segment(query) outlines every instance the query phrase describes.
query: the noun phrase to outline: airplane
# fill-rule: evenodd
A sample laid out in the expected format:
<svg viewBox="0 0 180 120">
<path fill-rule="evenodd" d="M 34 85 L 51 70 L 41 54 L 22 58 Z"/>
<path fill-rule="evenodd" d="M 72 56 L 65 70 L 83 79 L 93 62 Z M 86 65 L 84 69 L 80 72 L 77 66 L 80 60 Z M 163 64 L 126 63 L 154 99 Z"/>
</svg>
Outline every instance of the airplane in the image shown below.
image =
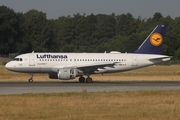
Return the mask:
<svg viewBox="0 0 180 120">
<path fill-rule="evenodd" d="M 35 52 L 23 54 L 16 56 L 12 61 L 8 62 L 5 66 L 8 70 L 17 72 L 28 73 L 30 74 L 29 82 L 32 83 L 33 81 L 33 74 L 38 73 L 49 73 L 49 78 L 53 79 L 68 80 L 76 79 L 74 78 L 79 77 L 79 82 L 83 83 L 84 82 L 90 83 L 94 80 L 89 76 L 92 74 L 99 74 L 119 72 L 127 71 L 145 67 L 153 65 L 170 60 L 172 56 L 162 55 L 160 54 L 162 49 L 162 45 L 164 41 L 164 37 L 166 32 L 167 26 L 166 24 L 158 24 L 154 29 L 144 41 L 137 50 L 132 53 L 121 53 L 117 51 L 113 51 L 109 53 L 53 53 L 39 53 L 41 52 L 35 53 Z M 83 76 L 87 76 L 86 78 Z"/>
</svg>

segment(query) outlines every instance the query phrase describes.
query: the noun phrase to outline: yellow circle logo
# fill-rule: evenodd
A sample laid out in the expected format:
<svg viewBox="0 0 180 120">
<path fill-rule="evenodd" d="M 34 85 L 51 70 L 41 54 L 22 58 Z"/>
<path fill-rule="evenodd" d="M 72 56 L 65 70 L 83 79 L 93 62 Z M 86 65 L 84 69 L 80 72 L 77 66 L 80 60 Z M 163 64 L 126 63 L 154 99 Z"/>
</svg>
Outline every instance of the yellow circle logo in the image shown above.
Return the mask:
<svg viewBox="0 0 180 120">
<path fill-rule="evenodd" d="M 158 46 L 162 44 L 163 40 L 163 39 L 162 35 L 158 33 L 155 33 L 151 35 L 150 40 L 151 44 L 154 46 Z"/>
</svg>

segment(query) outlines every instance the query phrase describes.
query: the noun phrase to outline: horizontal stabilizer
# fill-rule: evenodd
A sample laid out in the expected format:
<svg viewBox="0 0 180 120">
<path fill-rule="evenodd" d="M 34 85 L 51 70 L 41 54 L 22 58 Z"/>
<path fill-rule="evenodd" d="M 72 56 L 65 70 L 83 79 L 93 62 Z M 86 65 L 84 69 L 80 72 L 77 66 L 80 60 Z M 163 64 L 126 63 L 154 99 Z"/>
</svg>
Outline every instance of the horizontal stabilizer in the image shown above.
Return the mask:
<svg viewBox="0 0 180 120">
<path fill-rule="evenodd" d="M 156 58 L 158 57 L 154 58 L 149 58 L 148 60 L 154 63 L 154 62 L 161 61 L 163 62 L 168 61 L 173 57 L 171 56 L 163 56 L 161 57 L 160 57 Z"/>
</svg>

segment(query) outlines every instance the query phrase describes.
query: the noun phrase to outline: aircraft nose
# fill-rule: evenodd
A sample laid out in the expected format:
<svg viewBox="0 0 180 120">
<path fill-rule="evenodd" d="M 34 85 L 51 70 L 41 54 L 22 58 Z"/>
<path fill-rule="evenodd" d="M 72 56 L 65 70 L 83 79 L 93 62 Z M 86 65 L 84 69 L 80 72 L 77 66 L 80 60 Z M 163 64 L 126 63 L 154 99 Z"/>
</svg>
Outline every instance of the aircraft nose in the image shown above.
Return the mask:
<svg viewBox="0 0 180 120">
<path fill-rule="evenodd" d="M 9 63 L 6 63 L 5 67 L 7 68 L 5 69 L 12 70 L 13 68 L 13 66 L 11 62 L 7 62 Z"/>
<path fill-rule="evenodd" d="M 7 70 L 10 66 L 9 63 L 10 62 L 6 63 L 5 67 Z"/>
</svg>

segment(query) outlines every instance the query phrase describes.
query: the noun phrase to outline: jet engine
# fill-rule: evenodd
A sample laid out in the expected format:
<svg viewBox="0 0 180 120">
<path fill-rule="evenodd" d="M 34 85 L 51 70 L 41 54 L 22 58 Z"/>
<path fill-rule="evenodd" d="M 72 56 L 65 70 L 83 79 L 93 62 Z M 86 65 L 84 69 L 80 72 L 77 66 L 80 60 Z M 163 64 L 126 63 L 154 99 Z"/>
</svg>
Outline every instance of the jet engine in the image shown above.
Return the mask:
<svg viewBox="0 0 180 120">
<path fill-rule="evenodd" d="M 63 69 L 58 69 L 57 73 L 49 73 L 49 78 L 54 79 L 68 80 L 76 78 L 77 75 L 78 77 L 78 74 L 77 69 L 69 68 L 61 68 Z"/>
</svg>

